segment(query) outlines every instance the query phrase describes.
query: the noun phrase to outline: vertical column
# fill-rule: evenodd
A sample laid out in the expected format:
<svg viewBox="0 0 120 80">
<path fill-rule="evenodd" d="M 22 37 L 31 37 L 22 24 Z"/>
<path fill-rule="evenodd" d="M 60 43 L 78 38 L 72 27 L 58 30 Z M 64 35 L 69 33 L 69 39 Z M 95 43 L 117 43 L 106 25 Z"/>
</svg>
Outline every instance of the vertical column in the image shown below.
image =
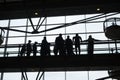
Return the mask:
<svg viewBox="0 0 120 80">
<path fill-rule="evenodd" d="M 0 80 L 3 80 L 4 73 L 2 71 L 1 73 Z"/>
<path fill-rule="evenodd" d="M 8 39 L 9 33 L 9 29 L 8 31 L 7 29 L 6 39 L 4 51 L 4 57 L 6 57 L 7 51 Z M 8 25 L 8 29 L 10 28 L 10 24 L 11 20 L 9 20 Z"/>
<path fill-rule="evenodd" d="M 84 15 L 85 21 L 85 37 L 87 41 L 87 32 L 86 21 L 86 14 Z"/>
<path fill-rule="evenodd" d="M 87 71 L 88 75 L 88 80 L 89 80 L 89 71 Z"/>
<path fill-rule="evenodd" d="M 65 26 L 65 40 L 66 38 L 66 24 Z M 65 16 L 65 25 L 66 23 L 66 14 Z"/>
<path fill-rule="evenodd" d="M 26 44 L 27 40 L 27 36 L 28 26 L 28 21 L 29 19 L 27 17 L 26 24 L 26 28 L 25 39 L 24 43 Z"/>
<path fill-rule="evenodd" d="M 67 74 L 65 70 L 65 80 L 67 80 Z"/>
<path fill-rule="evenodd" d="M 45 36 L 46 38 L 46 34 L 47 24 L 47 19 L 46 17 L 45 24 Z M 41 24 L 42 24 L 42 23 L 41 22 Z"/>
</svg>

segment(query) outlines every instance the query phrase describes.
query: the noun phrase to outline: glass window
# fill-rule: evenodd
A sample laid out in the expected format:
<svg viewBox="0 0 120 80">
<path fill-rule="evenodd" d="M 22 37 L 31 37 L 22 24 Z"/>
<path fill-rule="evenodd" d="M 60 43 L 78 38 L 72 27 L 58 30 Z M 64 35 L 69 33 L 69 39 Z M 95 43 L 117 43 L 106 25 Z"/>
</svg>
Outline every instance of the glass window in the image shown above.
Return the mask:
<svg viewBox="0 0 120 80">
<path fill-rule="evenodd" d="M 77 25 L 73 25 L 66 27 L 66 33 L 85 33 L 85 25 L 83 24 L 75 24 Z"/>
<path fill-rule="evenodd" d="M 65 23 L 65 17 L 63 16 L 59 16 L 55 17 L 47 17 L 47 24 L 56 24 L 61 23 Z"/>
<path fill-rule="evenodd" d="M 100 78 L 107 77 L 108 76 L 108 72 L 106 71 L 89 71 L 89 80 L 95 80 Z M 112 79 L 108 79 L 106 80 L 110 80 Z"/>
<path fill-rule="evenodd" d="M 10 20 L 0 20 L 0 27 L 7 27 L 8 25 L 8 21 Z"/>
<path fill-rule="evenodd" d="M 11 20 L 10 24 L 11 28 L 13 26 L 21 26 L 26 25 L 26 23 L 27 19 L 13 19 L 14 20 Z"/>
<path fill-rule="evenodd" d="M 72 72 L 68 71 L 66 76 L 66 80 L 84 80 L 82 79 L 87 80 L 88 80 L 87 72 L 85 71 L 70 71 Z"/>
<path fill-rule="evenodd" d="M 84 15 L 73 15 L 71 16 L 66 16 L 66 23 L 76 22 L 77 21 L 81 21 L 86 18 L 85 17 Z"/>
<path fill-rule="evenodd" d="M 65 73 L 63 72 L 46 72 L 45 75 L 45 80 L 65 80 Z"/>
<path fill-rule="evenodd" d="M 4 73 L 4 75 L 3 80 L 14 80 L 12 79 L 17 80 L 21 80 L 21 73 L 16 73 L 18 72 L 14 73 Z"/>
<path fill-rule="evenodd" d="M 87 31 L 88 32 L 103 32 L 103 23 L 86 23 Z"/>
<path fill-rule="evenodd" d="M 25 37 L 17 37 L 13 38 L 8 38 L 8 44 L 20 44 L 25 43 Z"/>
</svg>

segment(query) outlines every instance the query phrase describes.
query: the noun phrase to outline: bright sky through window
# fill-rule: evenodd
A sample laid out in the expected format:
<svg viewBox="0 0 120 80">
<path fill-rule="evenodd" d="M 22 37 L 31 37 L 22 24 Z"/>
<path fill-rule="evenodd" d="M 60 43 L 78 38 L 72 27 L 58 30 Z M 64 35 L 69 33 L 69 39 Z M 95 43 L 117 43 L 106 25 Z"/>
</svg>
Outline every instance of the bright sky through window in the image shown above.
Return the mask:
<svg viewBox="0 0 120 80">
<path fill-rule="evenodd" d="M 12 31 L 9 31 L 8 40 L 7 44 L 23 44 L 29 40 L 31 40 L 33 44 L 36 40 L 39 43 L 41 43 L 42 40 L 45 35 L 46 35 L 48 42 L 54 42 L 56 37 L 57 37 L 59 33 L 63 34 L 63 38 L 66 39 L 66 36 L 69 35 L 72 40 L 73 36 L 75 36 L 75 33 L 79 33 L 79 34 L 82 38 L 84 40 L 88 39 L 88 36 L 91 35 L 92 35 L 93 38 L 100 40 L 108 40 L 104 34 L 103 29 L 103 22 L 106 18 L 115 17 L 120 17 L 120 14 L 116 14 L 118 15 L 108 16 L 110 17 L 105 17 L 89 21 L 85 21 L 75 25 L 68 26 L 61 28 L 38 34 L 32 34 Z M 44 79 L 42 76 L 42 79 L 47 80 L 95 80 L 95 79 L 103 77 L 108 76 L 108 75 L 107 71 L 73 71 L 69 72 L 69 71 L 66 72 L 64 71 L 60 72 L 45 72 L 44 77 Z M 87 14 L 85 15 L 77 15 L 65 16 L 47 17 L 48 18 L 44 21 L 39 30 L 41 31 L 47 29 L 54 28 L 52 27 L 57 27 L 64 24 L 69 23 L 71 23 L 80 20 L 94 16 L 98 15 L 100 14 Z M 9 24 L 9 22 L 8 20 L 1 20 L 0 22 L 0 26 L 4 27 L 8 27 L 8 23 L 9 25 L 10 24 L 10 28 L 20 30 L 27 31 L 25 30 L 32 31 L 33 29 L 30 24 L 30 23 L 31 22 L 26 19 L 14 19 L 13 21 L 12 19 Z M 3 80 L 21 80 L 21 74 L 20 72 L 18 73 L 4 73 L 4 77 Z M 37 72 L 27 72 L 29 80 L 35 80 L 36 76 L 37 76 Z M 95 45 L 96 48 L 108 48 L 108 45 L 106 44 L 102 44 L 104 45 Z M 17 52 L 18 50 L 18 48 L 11 48 L 6 50 L 9 52 Z M 39 22 L 39 18 L 32 18 L 33 23 L 36 27 L 38 20 Z M 108 53 L 108 51 L 99 52 L 101 51 L 99 51 L 95 53 L 97 54 L 102 53 Z M 5 31 L 5 40 L 3 44 L 3 46 L 6 42 L 6 39 L 7 31 Z M 4 52 L 4 48 L 0 48 L 0 53 Z M 84 45 L 80 47 L 84 50 L 85 48 L 86 50 L 86 46 Z M 10 56 L 17 56 L 17 54 L 10 54 Z M 114 44 L 111 44 L 110 47 L 114 47 Z M 86 52 L 82 52 L 81 54 L 86 54 Z M 35 13 L 35 15 L 38 15 L 38 13 Z M 26 26 L 28 26 L 28 29 L 26 29 Z M 0 55 L 0 57 L 3 57 L 3 55 Z M 100 8 L 96 9 L 99 10 L 100 10 Z M 27 35 L 27 38 L 24 37 Z M 113 80 L 111 79 L 106 79 L 109 80 Z M 117 45 L 120 46 L 120 44 Z M 53 47 L 50 48 L 53 49 Z"/>
</svg>

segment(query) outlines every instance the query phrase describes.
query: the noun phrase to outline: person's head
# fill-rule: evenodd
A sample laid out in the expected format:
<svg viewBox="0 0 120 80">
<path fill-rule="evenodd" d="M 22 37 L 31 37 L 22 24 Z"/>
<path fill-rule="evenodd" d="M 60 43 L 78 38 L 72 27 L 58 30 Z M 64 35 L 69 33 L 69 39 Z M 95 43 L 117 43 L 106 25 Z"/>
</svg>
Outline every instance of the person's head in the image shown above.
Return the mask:
<svg viewBox="0 0 120 80">
<path fill-rule="evenodd" d="M 69 36 L 66 37 L 69 39 Z"/>
<path fill-rule="evenodd" d="M 31 43 L 31 40 L 29 40 L 28 43 Z"/>
<path fill-rule="evenodd" d="M 44 40 L 46 40 L 46 37 L 44 37 Z"/>
<path fill-rule="evenodd" d="M 59 34 L 60 37 L 62 37 L 62 34 Z"/>
<path fill-rule="evenodd" d="M 36 45 L 38 42 L 35 42 Z"/>
<path fill-rule="evenodd" d="M 75 35 L 78 36 L 78 34 Z"/>
<path fill-rule="evenodd" d="M 92 35 L 89 35 L 89 38 L 92 38 Z"/>
</svg>

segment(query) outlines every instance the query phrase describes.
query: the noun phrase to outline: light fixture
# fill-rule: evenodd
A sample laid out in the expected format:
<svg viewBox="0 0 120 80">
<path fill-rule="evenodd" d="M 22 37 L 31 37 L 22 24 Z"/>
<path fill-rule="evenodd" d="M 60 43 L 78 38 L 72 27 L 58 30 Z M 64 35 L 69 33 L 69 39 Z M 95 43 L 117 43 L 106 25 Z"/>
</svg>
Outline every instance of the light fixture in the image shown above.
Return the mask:
<svg viewBox="0 0 120 80">
<path fill-rule="evenodd" d="M 97 11 L 100 11 L 100 8 L 97 8 Z"/>
<path fill-rule="evenodd" d="M 38 15 L 38 13 L 36 12 L 33 14 Z"/>
</svg>

